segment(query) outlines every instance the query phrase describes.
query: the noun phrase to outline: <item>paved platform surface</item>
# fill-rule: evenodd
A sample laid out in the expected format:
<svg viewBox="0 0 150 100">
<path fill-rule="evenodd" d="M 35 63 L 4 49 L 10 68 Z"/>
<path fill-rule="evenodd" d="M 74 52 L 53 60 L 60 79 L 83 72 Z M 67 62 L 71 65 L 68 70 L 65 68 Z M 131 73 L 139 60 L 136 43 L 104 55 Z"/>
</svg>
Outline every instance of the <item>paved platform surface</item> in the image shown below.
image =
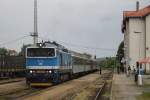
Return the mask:
<svg viewBox="0 0 150 100">
<path fill-rule="evenodd" d="M 112 98 L 110 99 L 115 100 L 137 100 L 137 99 L 136 97 L 141 94 L 142 94 L 142 89 L 141 91 L 140 87 L 137 86 L 134 81 L 134 77 L 132 76 L 128 77 L 127 78 L 125 74 L 121 74 L 117 75 L 119 74 L 114 74 L 113 78 L 112 91 L 112 96 L 111 94 Z"/>
</svg>

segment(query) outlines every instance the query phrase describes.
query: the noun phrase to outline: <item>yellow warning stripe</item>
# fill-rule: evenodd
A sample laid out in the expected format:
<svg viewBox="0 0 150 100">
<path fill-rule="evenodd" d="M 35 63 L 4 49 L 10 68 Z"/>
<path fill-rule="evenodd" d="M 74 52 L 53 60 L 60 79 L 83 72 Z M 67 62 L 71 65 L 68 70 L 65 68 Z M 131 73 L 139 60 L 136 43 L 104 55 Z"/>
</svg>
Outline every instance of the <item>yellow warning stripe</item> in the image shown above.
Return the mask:
<svg viewBox="0 0 150 100">
<path fill-rule="evenodd" d="M 49 83 L 30 83 L 30 86 L 51 86 L 53 84 Z"/>
</svg>

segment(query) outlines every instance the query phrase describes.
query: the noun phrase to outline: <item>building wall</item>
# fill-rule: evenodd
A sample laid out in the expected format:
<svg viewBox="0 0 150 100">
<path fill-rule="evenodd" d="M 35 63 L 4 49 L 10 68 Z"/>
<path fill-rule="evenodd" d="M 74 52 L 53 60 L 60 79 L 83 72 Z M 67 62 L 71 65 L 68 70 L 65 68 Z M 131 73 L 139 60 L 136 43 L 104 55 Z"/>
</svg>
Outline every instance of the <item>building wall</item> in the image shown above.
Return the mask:
<svg viewBox="0 0 150 100">
<path fill-rule="evenodd" d="M 146 48 L 149 48 L 147 49 L 146 50 L 146 57 L 150 57 L 150 16 L 149 14 L 146 18 Z"/>
<path fill-rule="evenodd" d="M 147 15 L 145 19 L 146 23 L 146 49 L 147 47 L 146 52 L 146 57 L 150 57 L 150 13 L 148 16 Z M 148 63 L 146 66 L 147 71 L 148 70 L 150 70 L 150 66 L 149 68 L 150 65 Z"/>
<path fill-rule="evenodd" d="M 129 59 L 128 61 L 129 55 L 129 21 L 126 21 L 126 29 L 124 33 L 124 52 L 126 64 L 125 65 L 126 69 L 127 68 L 129 64 Z"/>
<path fill-rule="evenodd" d="M 128 39 L 129 45 L 129 51 L 128 55 L 129 53 L 129 59 L 128 57 L 129 61 L 129 65 L 130 65 L 132 70 L 133 70 L 133 66 L 136 66 L 136 62 L 140 59 L 144 58 L 145 56 L 145 20 L 141 18 L 130 18 L 129 21 L 129 26 L 128 24 L 129 33 L 128 31 L 129 37 L 128 35 L 129 41 Z"/>
</svg>

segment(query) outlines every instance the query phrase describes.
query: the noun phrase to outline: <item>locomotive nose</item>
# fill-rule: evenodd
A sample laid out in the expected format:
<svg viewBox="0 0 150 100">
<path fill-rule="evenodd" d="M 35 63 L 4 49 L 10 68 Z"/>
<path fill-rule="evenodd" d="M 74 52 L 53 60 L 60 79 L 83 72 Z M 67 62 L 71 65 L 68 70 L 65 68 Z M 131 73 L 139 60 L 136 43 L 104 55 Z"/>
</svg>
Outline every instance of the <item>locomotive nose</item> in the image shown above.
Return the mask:
<svg viewBox="0 0 150 100">
<path fill-rule="evenodd" d="M 37 60 L 38 64 L 38 65 L 42 66 L 44 62 L 44 60 Z"/>
</svg>

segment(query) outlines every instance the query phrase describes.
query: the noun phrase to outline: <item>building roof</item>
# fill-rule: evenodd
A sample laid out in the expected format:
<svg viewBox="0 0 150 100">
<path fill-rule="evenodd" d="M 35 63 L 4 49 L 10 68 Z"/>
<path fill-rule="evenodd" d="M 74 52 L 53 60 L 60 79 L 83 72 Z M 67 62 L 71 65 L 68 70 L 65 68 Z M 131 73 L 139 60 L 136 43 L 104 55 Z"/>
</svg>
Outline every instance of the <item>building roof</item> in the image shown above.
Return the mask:
<svg viewBox="0 0 150 100">
<path fill-rule="evenodd" d="M 123 17 L 124 19 L 132 17 L 144 17 L 148 15 L 149 13 L 150 15 L 150 5 L 146 7 L 137 11 L 124 11 L 123 13 Z"/>
<path fill-rule="evenodd" d="M 126 24 L 125 23 L 128 18 L 142 18 L 148 15 L 149 13 L 150 15 L 150 5 L 146 7 L 137 11 L 124 11 L 123 13 L 123 17 L 122 30 L 123 34 L 125 29 L 126 28 Z"/>
</svg>

